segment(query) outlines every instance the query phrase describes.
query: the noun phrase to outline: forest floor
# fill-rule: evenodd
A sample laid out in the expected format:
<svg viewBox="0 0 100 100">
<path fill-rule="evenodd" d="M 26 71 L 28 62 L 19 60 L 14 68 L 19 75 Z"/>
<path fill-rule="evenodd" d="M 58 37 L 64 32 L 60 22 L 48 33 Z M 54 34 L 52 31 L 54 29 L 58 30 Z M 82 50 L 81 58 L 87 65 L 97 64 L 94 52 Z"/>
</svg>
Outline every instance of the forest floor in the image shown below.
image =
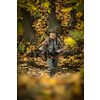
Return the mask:
<svg viewBox="0 0 100 100">
<path fill-rule="evenodd" d="M 49 77 L 48 66 L 47 65 L 47 61 L 43 61 L 41 57 L 35 57 L 37 58 L 30 57 L 26 57 L 28 58 L 24 57 L 22 58 L 21 56 L 21 60 L 20 58 L 17 62 L 17 74 L 27 74 L 34 77 L 38 77 L 45 76 Z M 65 61 L 63 56 L 61 56 L 60 55 L 59 60 L 57 68 L 57 71 L 55 75 L 53 76 L 57 76 L 61 77 L 66 74 L 66 75 L 70 73 L 74 73 L 80 71 L 81 68 L 82 67 L 84 66 L 82 64 L 81 67 L 77 67 L 77 65 L 73 67 L 74 66 L 69 65 L 69 63 L 64 63 L 64 61 Z"/>
</svg>

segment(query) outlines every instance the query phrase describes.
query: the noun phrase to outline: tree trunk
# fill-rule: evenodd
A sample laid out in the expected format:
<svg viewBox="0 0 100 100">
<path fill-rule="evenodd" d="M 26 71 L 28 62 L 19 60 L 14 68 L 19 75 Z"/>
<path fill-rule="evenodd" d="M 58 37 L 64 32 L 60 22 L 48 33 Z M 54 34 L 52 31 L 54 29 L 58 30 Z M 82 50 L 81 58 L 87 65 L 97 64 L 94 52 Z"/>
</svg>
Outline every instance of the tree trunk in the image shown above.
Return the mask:
<svg viewBox="0 0 100 100">
<path fill-rule="evenodd" d="M 36 32 L 32 26 L 34 20 L 32 20 L 32 19 L 29 12 L 22 8 L 21 11 L 23 19 L 22 22 L 24 28 L 23 33 L 24 34 L 20 37 L 20 41 L 25 42 L 35 42 L 36 34 Z"/>
<path fill-rule="evenodd" d="M 73 31 L 74 31 L 75 27 L 76 23 L 77 25 L 76 18 L 76 10 L 74 8 L 71 12 L 71 18 L 68 25 L 71 24 L 71 26 L 67 27 L 69 31 L 69 33 Z"/>
<path fill-rule="evenodd" d="M 50 3 L 51 1 L 51 8 L 50 6 L 51 10 L 51 13 L 48 14 L 48 22 L 47 23 L 48 27 L 47 34 L 49 34 L 49 30 L 52 29 L 56 30 L 58 35 L 59 34 L 60 34 L 64 31 L 62 29 L 60 19 L 59 21 L 56 17 L 55 8 L 55 3 L 54 5 L 55 0 L 51 0 Z"/>
</svg>

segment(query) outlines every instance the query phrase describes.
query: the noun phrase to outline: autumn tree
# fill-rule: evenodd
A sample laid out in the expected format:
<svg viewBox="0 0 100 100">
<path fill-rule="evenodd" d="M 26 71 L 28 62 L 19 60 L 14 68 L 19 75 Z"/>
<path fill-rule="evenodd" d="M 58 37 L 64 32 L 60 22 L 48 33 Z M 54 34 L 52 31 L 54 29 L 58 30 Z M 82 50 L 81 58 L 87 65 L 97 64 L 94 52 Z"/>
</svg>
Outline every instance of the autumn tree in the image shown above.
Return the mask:
<svg viewBox="0 0 100 100">
<path fill-rule="evenodd" d="M 50 29 L 54 28 L 58 31 L 59 37 L 62 34 L 67 35 L 65 34 L 70 34 L 71 36 L 77 40 L 78 39 L 83 38 L 82 35 L 83 35 L 84 19 L 84 1 L 82 0 L 17 0 L 17 6 L 18 18 L 17 16 L 18 22 L 18 27 L 19 29 L 19 19 L 21 20 L 23 25 L 20 25 L 22 28 L 18 30 L 18 34 L 23 34 L 22 40 L 24 36 L 27 42 L 28 41 L 36 41 L 40 40 L 40 37 L 44 34 L 49 35 L 47 34 Z M 34 37 L 38 39 L 39 40 L 35 40 Z M 29 39 L 26 38 L 30 37 L 29 38 Z M 73 32 L 75 33 L 70 33 Z"/>
</svg>

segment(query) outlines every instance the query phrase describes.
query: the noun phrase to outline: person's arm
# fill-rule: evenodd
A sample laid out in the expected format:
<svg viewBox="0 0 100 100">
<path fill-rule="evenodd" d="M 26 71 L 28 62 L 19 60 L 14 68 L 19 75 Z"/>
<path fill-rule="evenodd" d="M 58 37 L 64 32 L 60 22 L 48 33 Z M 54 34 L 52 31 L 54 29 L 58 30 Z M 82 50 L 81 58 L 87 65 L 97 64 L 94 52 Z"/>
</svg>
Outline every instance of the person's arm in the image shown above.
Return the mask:
<svg viewBox="0 0 100 100">
<path fill-rule="evenodd" d="M 41 51 L 43 51 L 42 45 L 39 49 Z"/>
<path fill-rule="evenodd" d="M 44 51 L 42 53 L 43 55 L 46 50 L 48 46 L 49 42 L 48 37 L 43 43 L 41 48 L 39 49 Z"/>
</svg>

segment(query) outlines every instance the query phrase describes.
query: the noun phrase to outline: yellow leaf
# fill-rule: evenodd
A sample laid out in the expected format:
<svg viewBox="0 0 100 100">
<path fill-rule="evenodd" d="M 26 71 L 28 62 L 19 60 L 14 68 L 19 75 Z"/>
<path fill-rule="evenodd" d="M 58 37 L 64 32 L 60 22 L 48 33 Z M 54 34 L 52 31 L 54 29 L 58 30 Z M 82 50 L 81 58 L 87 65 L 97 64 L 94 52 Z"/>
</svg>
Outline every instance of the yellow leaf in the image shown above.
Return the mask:
<svg viewBox="0 0 100 100">
<path fill-rule="evenodd" d="M 25 56 L 26 56 L 25 52 L 24 55 Z"/>
<path fill-rule="evenodd" d="M 42 20 L 40 19 L 36 20 L 40 22 Z"/>
<path fill-rule="evenodd" d="M 49 14 L 50 12 L 51 14 L 50 10 L 47 10 Z"/>
<path fill-rule="evenodd" d="M 36 15 L 36 12 L 34 12 L 34 15 Z"/>
<path fill-rule="evenodd" d="M 76 5 L 77 7 L 79 5 L 79 1 Z"/>
<path fill-rule="evenodd" d="M 82 56 L 82 54 L 78 54 L 81 56 Z"/>
<path fill-rule="evenodd" d="M 35 27 L 35 25 L 32 25 L 32 27 Z"/>
<path fill-rule="evenodd" d="M 37 8 L 33 5 L 31 6 L 33 10 L 37 10 Z"/>
<path fill-rule="evenodd" d="M 72 60 L 70 59 L 69 57 L 68 61 Z"/>
<path fill-rule="evenodd" d="M 25 61 L 29 60 L 25 57 L 24 60 Z"/>
<path fill-rule="evenodd" d="M 63 63 L 63 61 L 60 62 Z"/>
<path fill-rule="evenodd" d="M 32 60 L 33 60 L 32 56 L 31 59 Z"/>
<path fill-rule="evenodd" d="M 33 48 L 35 48 L 35 45 L 33 45 Z"/>
<path fill-rule="evenodd" d="M 36 48 L 33 48 L 34 51 Z"/>
<path fill-rule="evenodd" d="M 74 60 L 74 59 L 73 55 L 72 57 L 69 58 L 73 60 Z"/>
<path fill-rule="evenodd" d="M 20 55 L 20 53 L 17 54 Z"/>
<path fill-rule="evenodd" d="M 70 12 L 72 9 L 72 7 L 68 8 L 65 8 L 60 11 L 64 12 Z"/>
<path fill-rule="evenodd" d="M 39 2 L 39 0 L 37 0 L 36 4 L 40 3 Z"/>
<path fill-rule="evenodd" d="M 66 61 L 68 59 L 63 59 L 63 61 Z"/>
<path fill-rule="evenodd" d="M 31 49 L 28 49 L 26 52 L 26 54 L 29 54 L 31 51 Z"/>
<path fill-rule="evenodd" d="M 28 50 L 29 48 L 30 47 L 25 48 Z"/>
<path fill-rule="evenodd" d="M 22 44 L 22 42 L 18 43 L 21 44 Z"/>
</svg>

